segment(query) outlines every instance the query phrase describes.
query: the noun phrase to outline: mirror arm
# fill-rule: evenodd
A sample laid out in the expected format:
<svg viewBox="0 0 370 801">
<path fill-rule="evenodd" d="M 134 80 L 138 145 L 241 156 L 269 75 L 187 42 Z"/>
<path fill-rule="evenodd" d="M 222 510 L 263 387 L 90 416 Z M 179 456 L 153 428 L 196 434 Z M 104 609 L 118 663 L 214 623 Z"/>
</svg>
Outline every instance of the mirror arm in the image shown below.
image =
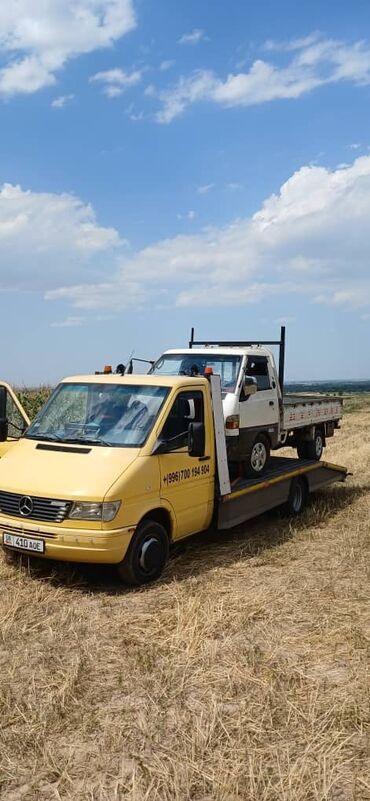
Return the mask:
<svg viewBox="0 0 370 801">
<path fill-rule="evenodd" d="M 172 449 L 166 450 L 162 450 L 162 448 L 180 438 L 188 435 L 188 431 L 185 431 L 168 439 L 158 439 L 156 444 L 152 452 L 152 455 L 155 455 L 159 453 L 163 453 L 170 452 Z"/>
</svg>

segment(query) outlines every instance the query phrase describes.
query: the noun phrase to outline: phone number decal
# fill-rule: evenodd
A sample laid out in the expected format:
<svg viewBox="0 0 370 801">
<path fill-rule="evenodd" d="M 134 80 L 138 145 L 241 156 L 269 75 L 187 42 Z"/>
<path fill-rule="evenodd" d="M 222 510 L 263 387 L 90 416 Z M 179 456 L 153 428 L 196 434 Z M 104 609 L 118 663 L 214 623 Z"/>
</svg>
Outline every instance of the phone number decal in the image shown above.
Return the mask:
<svg viewBox="0 0 370 801">
<path fill-rule="evenodd" d="M 205 464 L 200 466 L 196 466 L 192 468 L 187 468 L 180 470 L 167 473 L 163 478 L 163 482 L 168 485 L 177 483 L 201 476 L 206 475 L 210 473 L 210 466 L 207 464 Z"/>
</svg>

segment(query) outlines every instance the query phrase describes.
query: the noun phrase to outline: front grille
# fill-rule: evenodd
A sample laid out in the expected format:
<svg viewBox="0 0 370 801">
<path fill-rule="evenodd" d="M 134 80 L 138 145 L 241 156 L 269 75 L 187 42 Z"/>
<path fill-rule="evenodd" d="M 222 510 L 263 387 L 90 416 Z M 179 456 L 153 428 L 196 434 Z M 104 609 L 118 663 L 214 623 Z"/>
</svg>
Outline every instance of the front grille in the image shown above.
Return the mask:
<svg viewBox="0 0 370 801">
<path fill-rule="evenodd" d="M 8 492 L 0 491 L 0 512 L 4 514 L 20 518 L 23 520 L 37 520 L 60 523 L 65 519 L 71 507 L 72 503 L 69 501 L 31 496 L 27 496 Z M 26 513 L 21 514 L 21 507 Z"/>
</svg>

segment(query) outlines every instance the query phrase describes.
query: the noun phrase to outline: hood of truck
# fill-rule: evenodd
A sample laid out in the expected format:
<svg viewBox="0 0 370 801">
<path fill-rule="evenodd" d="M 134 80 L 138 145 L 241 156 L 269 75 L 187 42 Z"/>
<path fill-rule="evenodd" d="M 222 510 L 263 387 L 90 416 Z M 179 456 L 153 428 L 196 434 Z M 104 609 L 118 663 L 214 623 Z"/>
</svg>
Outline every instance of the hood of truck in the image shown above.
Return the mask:
<svg viewBox="0 0 370 801">
<path fill-rule="evenodd" d="M 140 450 L 136 448 L 104 447 L 87 445 L 83 447 L 42 442 L 22 438 L 15 448 L 10 448 L 0 460 L 0 490 L 14 493 L 67 500 L 83 499 L 101 501 L 115 481 L 125 472 L 138 456 Z"/>
<path fill-rule="evenodd" d="M 18 440 L 13 439 L 9 439 L 0 443 L 0 458 L 5 455 L 5 454 L 8 450 L 16 445 L 18 445 Z"/>
</svg>

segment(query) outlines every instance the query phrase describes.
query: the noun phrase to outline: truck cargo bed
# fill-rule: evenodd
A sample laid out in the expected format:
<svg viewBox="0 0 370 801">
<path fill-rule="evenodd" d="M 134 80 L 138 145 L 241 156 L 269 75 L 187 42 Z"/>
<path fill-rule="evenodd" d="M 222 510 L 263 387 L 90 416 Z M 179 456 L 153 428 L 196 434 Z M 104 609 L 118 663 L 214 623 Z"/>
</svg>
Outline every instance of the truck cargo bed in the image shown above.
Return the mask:
<svg viewBox="0 0 370 801">
<path fill-rule="evenodd" d="M 338 396 L 302 395 L 285 395 L 283 399 L 282 420 L 282 429 L 286 431 L 316 424 L 339 421 L 343 413 L 343 398 Z"/>
</svg>

